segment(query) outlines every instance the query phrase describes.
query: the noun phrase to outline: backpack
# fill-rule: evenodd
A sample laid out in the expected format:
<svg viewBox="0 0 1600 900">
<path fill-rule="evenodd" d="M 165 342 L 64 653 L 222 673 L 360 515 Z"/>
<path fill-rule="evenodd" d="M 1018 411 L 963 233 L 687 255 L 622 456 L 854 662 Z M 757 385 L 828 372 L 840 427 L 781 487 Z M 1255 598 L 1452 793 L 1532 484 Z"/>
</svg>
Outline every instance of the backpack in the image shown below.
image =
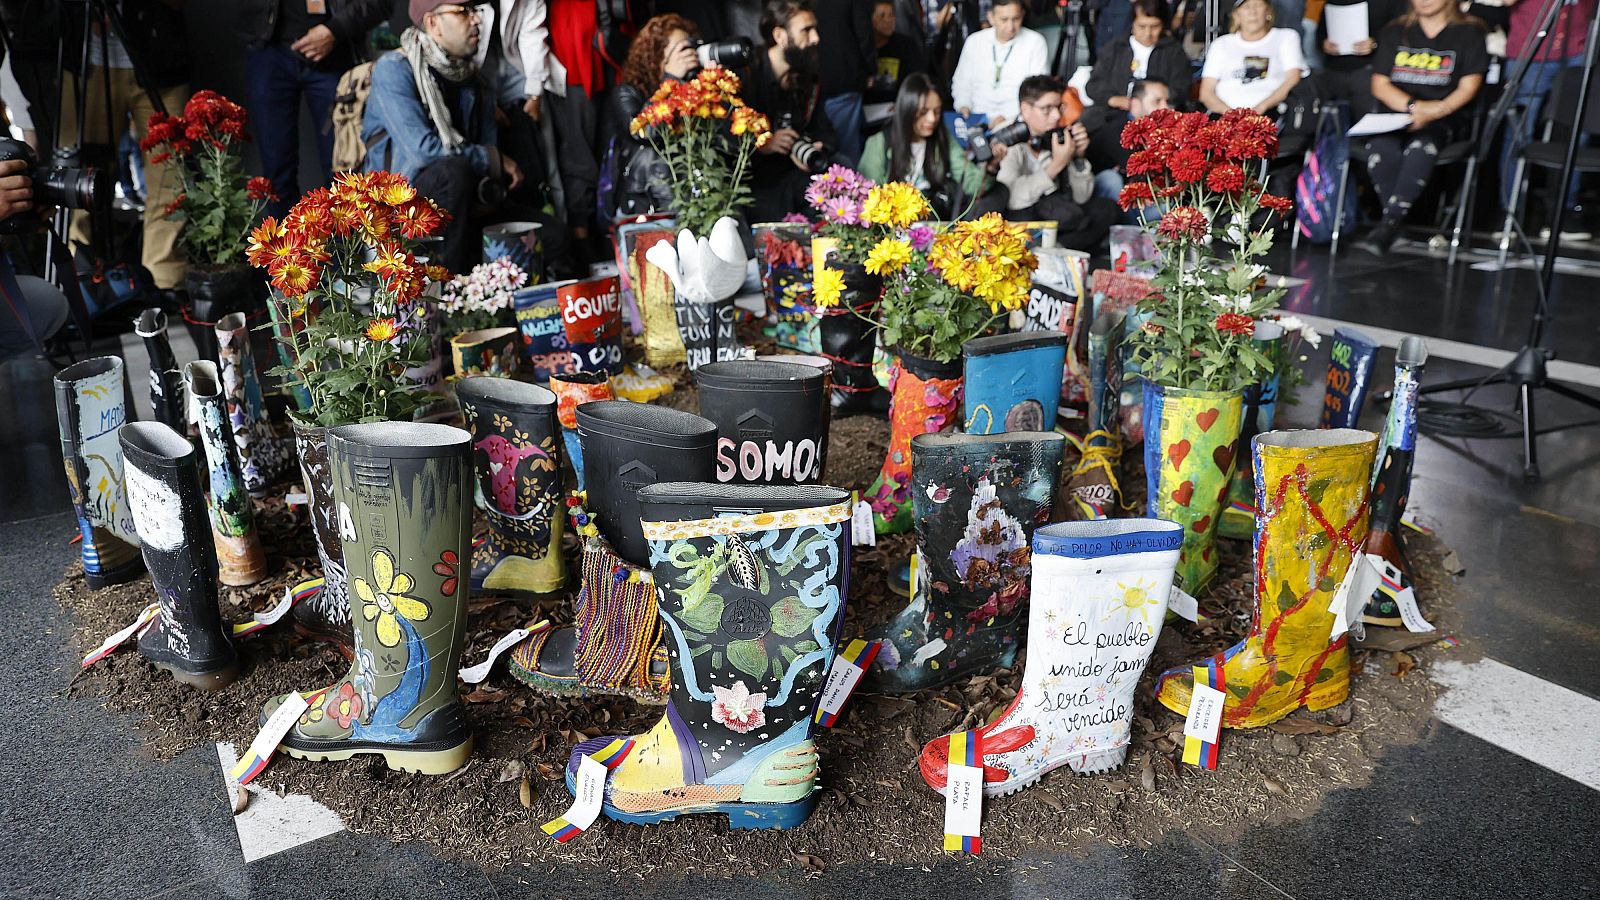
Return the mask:
<svg viewBox="0 0 1600 900">
<path fill-rule="evenodd" d="M 1349 141 L 1342 111 L 1333 109 L 1318 122 L 1313 152 L 1309 156 L 1295 183 L 1296 226 L 1302 237 L 1315 244 L 1330 244 L 1335 228 L 1335 213 L 1337 208 L 1340 174 L 1347 168 L 1349 157 Z M 1354 225 L 1357 203 L 1354 179 L 1346 178 L 1342 220 L 1338 231 L 1347 234 Z"/>
<path fill-rule="evenodd" d="M 345 72 L 339 80 L 330 116 L 333 136 L 332 169 L 335 174 L 362 171 L 368 149 L 362 137 L 364 109 L 371 89 L 373 62 L 364 62 Z"/>
</svg>

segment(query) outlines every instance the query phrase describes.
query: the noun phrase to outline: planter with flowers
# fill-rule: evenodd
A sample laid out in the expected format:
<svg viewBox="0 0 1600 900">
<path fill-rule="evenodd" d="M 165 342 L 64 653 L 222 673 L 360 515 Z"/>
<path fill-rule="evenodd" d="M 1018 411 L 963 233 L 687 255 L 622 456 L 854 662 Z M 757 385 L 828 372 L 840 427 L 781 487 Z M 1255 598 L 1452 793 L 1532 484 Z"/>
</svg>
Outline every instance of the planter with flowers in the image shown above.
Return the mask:
<svg viewBox="0 0 1600 900">
<path fill-rule="evenodd" d="M 172 160 L 182 180 L 182 192 L 161 213 L 183 220 L 182 240 L 189 263 L 184 282 L 190 306 L 185 312 L 202 358 L 216 359 L 216 340 L 211 328 L 218 319 L 232 312 L 249 312 L 260 304 L 260 277 L 245 263 L 244 252 L 249 234 L 266 204 L 277 199 L 269 179 L 245 176 L 242 154 L 246 122 L 246 110 L 214 91 L 202 90 L 189 99 L 179 117 L 159 112 L 151 114 L 141 148 L 153 165 Z"/>
<path fill-rule="evenodd" d="M 1277 363 L 1255 343 L 1257 321 L 1275 310 L 1283 292 L 1261 288 L 1266 269 L 1255 261 L 1271 248 L 1272 236 L 1260 211 L 1288 213 L 1290 201 L 1272 195 L 1248 174 L 1276 153 L 1277 135 L 1272 120 L 1248 110 L 1233 110 L 1214 121 L 1204 114 L 1161 110 L 1126 125 L 1121 143 L 1131 151 L 1121 203 L 1124 209 L 1141 209 L 1154 202 L 1166 205 L 1156 231 L 1160 265 L 1149 296 L 1137 304 L 1141 327 L 1130 336 L 1133 356 L 1145 380 L 1144 423 L 1149 515 L 1183 523 L 1185 531 L 1177 582 L 1192 595 L 1202 591 L 1216 571 L 1215 535 L 1236 462 L 1245 388 L 1270 378 Z M 1226 245 L 1228 257 L 1218 258 L 1216 248 Z"/>
<path fill-rule="evenodd" d="M 431 395 L 405 373 L 426 363 L 431 351 L 430 310 L 421 299 L 429 284 L 450 277 L 442 267 L 423 265 L 413 253 L 421 240 L 439 231 L 448 216 L 431 201 L 420 196 L 402 175 L 381 172 L 343 174 L 331 186 L 306 193 L 280 222 L 268 216 L 251 234 L 247 254 L 251 264 L 267 270 L 274 290 L 270 300 L 286 362 L 272 372 L 303 391 L 307 404 L 293 416 L 302 470 L 311 499 L 312 519 L 323 570 L 322 590 L 295 606 L 292 614 L 301 631 L 349 644 L 350 612 L 327 455 L 327 428 L 345 424 L 409 419 Z"/>
<path fill-rule="evenodd" d="M 712 65 L 686 81 L 666 80 L 630 123 L 630 130 L 651 145 L 666 167 L 678 232 L 676 246 L 659 236 L 639 242 L 649 246 L 646 258 L 669 277 L 671 284 L 644 279 L 638 299 L 647 348 L 673 346 L 664 332 L 677 326 L 681 343 L 696 350 L 694 363 L 726 357 L 736 350 L 729 341 L 719 339 L 719 324 L 732 321 L 731 298 L 743 281 L 747 260 L 742 239 L 733 224 L 716 229 L 720 219 L 739 216 L 750 201 L 748 170 L 753 152 L 771 137 L 768 117 L 747 106 L 739 96 L 739 76 Z M 679 360 L 678 354 L 658 352 L 650 357 L 651 365 Z"/>
<path fill-rule="evenodd" d="M 529 281 L 529 275 L 510 258 L 500 258 L 491 262 L 479 264 L 469 273 L 457 276 L 444 284 L 435 308 L 442 319 L 441 330 L 449 339 L 452 372 L 457 377 L 477 374 L 508 375 L 515 371 L 521 345 L 521 335 L 512 318 L 515 292 Z"/>
<path fill-rule="evenodd" d="M 868 273 L 885 279 L 879 313 L 885 346 L 893 356 L 890 379 L 892 395 L 890 443 L 879 475 L 866 494 L 878 533 L 906 532 L 911 526 L 911 440 L 917 434 L 935 432 L 960 424 L 962 346 L 966 341 L 994 331 L 1013 311 L 1025 307 L 1036 262 L 1021 227 L 1006 223 L 998 213 L 938 229 L 918 223 L 929 214 L 926 202 L 914 188 L 901 182 L 873 187 L 864 206 L 862 218 L 893 230 L 867 250 L 863 266 Z M 829 270 L 821 273 L 815 295 L 818 306 L 835 307 L 843 293 L 842 281 Z"/>
</svg>

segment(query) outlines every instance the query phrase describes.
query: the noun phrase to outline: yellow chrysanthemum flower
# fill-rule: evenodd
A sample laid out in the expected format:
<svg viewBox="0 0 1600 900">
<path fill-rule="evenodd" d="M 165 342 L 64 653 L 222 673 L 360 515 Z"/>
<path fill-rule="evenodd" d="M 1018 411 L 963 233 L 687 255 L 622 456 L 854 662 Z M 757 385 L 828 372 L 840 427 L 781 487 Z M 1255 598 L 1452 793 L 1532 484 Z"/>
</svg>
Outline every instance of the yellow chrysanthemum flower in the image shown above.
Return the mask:
<svg viewBox="0 0 1600 900">
<path fill-rule="evenodd" d="M 864 263 L 866 271 L 872 274 L 886 276 L 902 270 L 912 259 L 912 249 L 909 243 L 903 240 L 890 238 L 880 241 L 869 253 Z"/>
<path fill-rule="evenodd" d="M 845 286 L 843 273 L 835 269 L 823 267 L 815 275 L 813 286 L 813 304 L 820 308 L 832 307 L 838 304 Z"/>
<path fill-rule="evenodd" d="M 903 182 L 894 182 L 875 186 L 869 193 L 864 206 L 862 217 L 869 224 L 899 229 L 909 228 L 918 221 L 929 218 L 932 214 L 931 207 L 921 193 L 913 185 Z"/>
</svg>

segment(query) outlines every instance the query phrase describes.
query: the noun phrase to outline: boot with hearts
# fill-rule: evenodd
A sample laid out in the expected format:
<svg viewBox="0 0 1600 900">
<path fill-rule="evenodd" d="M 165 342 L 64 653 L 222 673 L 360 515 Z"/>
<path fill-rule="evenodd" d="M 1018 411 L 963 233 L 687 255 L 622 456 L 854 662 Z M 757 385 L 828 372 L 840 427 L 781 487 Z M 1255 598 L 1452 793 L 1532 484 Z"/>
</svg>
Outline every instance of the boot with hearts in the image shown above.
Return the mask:
<svg viewBox="0 0 1600 900">
<path fill-rule="evenodd" d="M 1052 524 L 1041 528 L 1033 536 L 1033 594 L 1028 625 L 1029 653 L 1021 689 L 1003 716 L 974 732 L 977 752 L 983 763 L 986 796 L 1003 796 L 1020 790 L 1063 765 L 1080 774 L 1092 774 L 1120 767 L 1126 756 L 1135 689 L 1160 634 L 1182 538 L 1182 528 L 1175 523 L 1152 519 L 1117 519 Z M 945 735 L 924 746 L 918 765 L 926 783 L 942 793 L 946 784 L 950 737 Z"/>
</svg>

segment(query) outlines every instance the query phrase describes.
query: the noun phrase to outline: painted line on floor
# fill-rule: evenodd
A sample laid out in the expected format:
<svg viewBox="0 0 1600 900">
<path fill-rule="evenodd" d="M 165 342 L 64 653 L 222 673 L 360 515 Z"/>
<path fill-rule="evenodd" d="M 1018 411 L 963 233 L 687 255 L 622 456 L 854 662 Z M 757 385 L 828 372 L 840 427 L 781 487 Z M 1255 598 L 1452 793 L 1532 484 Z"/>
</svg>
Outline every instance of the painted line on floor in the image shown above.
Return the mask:
<svg viewBox="0 0 1600 900">
<path fill-rule="evenodd" d="M 1600 755 L 1595 754 L 1595 735 L 1600 733 L 1600 702 L 1489 658 L 1471 664 L 1448 659 L 1434 664 L 1432 679 L 1449 689 L 1436 701 L 1434 713 L 1439 719 L 1478 738 L 1593 789 L 1600 790 Z"/>
<path fill-rule="evenodd" d="M 1327 335 L 1337 327 L 1354 328 L 1373 338 L 1385 347 L 1396 348 L 1403 337 L 1420 336 L 1426 340 L 1430 357 L 1438 357 L 1494 369 L 1500 369 L 1516 356 L 1511 351 L 1385 328 L 1367 324 L 1351 322 L 1297 312 L 1293 314 Z M 1575 385 L 1600 388 L 1600 367 L 1556 359 L 1548 361 L 1547 372 L 1552 379 Z"/>
<path fill-rule="evenodd" d="M 297 794 L 287 794 L 282 796 L 256 782 L 245 786 L 250 795 L 245 809 L 233 816 L 245 862 L 249 863 L 344 830 L 344 825 L 337 813 L 308 796 Z M 218 742 L 217 746 L 225 797 L 231 798 L 234 785 L 228 774 L 237 762 L 237 750 L 232 743 Z"/>
</svg>

